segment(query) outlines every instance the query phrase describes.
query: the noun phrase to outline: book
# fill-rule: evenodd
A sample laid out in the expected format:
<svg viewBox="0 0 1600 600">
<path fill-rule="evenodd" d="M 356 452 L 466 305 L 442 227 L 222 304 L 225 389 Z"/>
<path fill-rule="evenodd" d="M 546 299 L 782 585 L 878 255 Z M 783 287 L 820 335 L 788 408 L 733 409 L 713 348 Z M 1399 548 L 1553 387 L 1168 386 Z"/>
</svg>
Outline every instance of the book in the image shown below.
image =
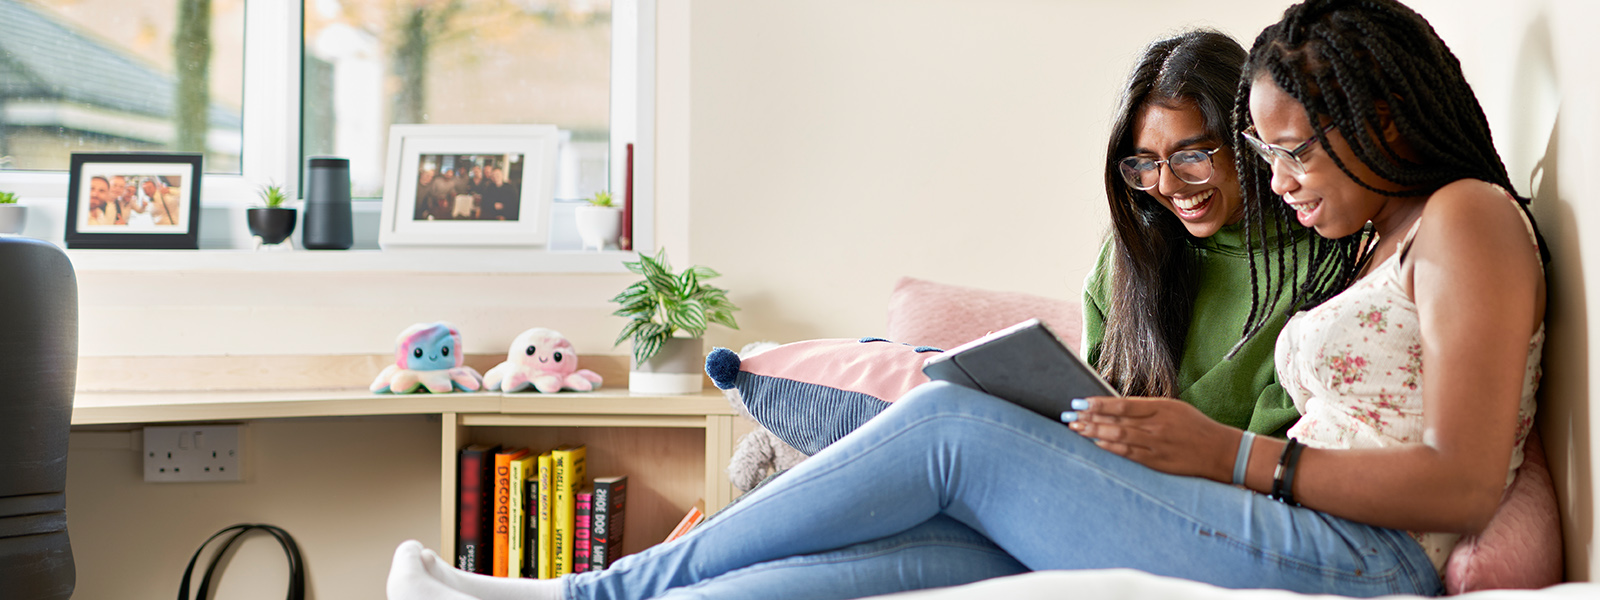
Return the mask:
<svg viewBox="0 0 1600 600">
<path fill-rule="evenodd" d="M 492 516 L 493 454 L 500 448 L 496 444 L 473 444 L 463 448 L 458 455 L 458 490 L 456 567 L 464 571 L 482 574 L 492 573 L 492 542 L 490 538 Z"/>
<path fill-rule="evenodd" d="M 524 550 L 521 566 L 521 578 L 538 578 L 538 551 L 539 547 L 538 502 L 539 493 L 538 462 L 540 455 L 531 454 L 523 458 L 528 462 L 525 468 L 524 516 Z"/>
<path fill-rule="evenodd" d="M 699 498 L 684 517 L 663 542 L 663 543 L 670 542 L 682 536 L 705 519 L 704 506 L 704 500 Z"/>
<path fill-rule="evenodd" d="M 552 452 L 553 459 L 552 554 L 554 577 L 572 573 L 575 510 L 574 505 L 575 495 L 586 476 L 586 447 L 580 444 L 560 446 Z"/>
<path fill-rule="evenodd" d="M 922 370 L 932 380 L 945 381 L 980 391 L 1014 403 L 1054 420 L 1059 420 L 1062 414 L 1073 410 L 1070 405 L 1072 399 L 1093 396 L 1116 396 L 1121 395 L 1103 379 L 1096 370 L 1081 359 L 1059 339 L 1047 325 L 1035 317 L 964 344 L 928 359 Z"/>
<path fill-rule="evenodd" d="M 537 577 L 541 579 L 549 579 L 554 577 L 552 552 L 553 546 L 553 525 L 551 517 L 553 498 L 553 451 L 546 451 L 539 456 L 537 462 L 539 491 L 537 500 L 538 546 L 536 554 L 537 560 Z"/>
<path fill-rule="evenodd" d="M 626 500 L 627 475 L 596 478 L 593 483 L 593 492 L 590 541 L 591 549 L 591 570 L 601 570 L 607 568 L 622 555 Z"/>
<path fill-rule="evenodd" d="M 528 577 L 525 557 L 530 546 L 527 525 L 529 521 L 527 494 L 529 476 L 534 470 L 537 457 L 524 449 L 521 455 L 510 461 L 510 524 L 508 552 L 506 559 L 508 576 L 514 578 Z"/>
<path fill-rule="evenodd" d="M 527 448 L 514 448 L 500 451 L 494 454 L 492 539 L 493 549 L 492 575 L 499 577 L 509 577 L 509 566 L 511 522 L 511 496 L 513 487 L 511 480 L 511 462 L 527 454 Z"/>
<path fill-rule="evenodd" d="M 589 570 L 591 559 L 591 527 L 593 487 L 584 487 L 575 494 L 574 501 L 575 513 L 572 569 L 575 574 Z"/>
</svg>

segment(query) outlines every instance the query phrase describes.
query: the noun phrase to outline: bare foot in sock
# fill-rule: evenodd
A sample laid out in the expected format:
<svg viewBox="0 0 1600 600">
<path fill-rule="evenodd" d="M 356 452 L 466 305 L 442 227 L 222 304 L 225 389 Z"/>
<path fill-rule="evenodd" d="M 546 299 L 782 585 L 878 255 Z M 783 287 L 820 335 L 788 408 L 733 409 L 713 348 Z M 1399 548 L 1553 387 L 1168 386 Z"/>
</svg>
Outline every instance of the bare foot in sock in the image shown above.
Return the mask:
<svg viewBox="0 0 1600 600">
<path fill-rule="evenodd" d="M 386 586 L 388 600 L 475 600 L 470 596 L 452 588 L 430 574 L 428 568 L 432 564 L 423 557 L 425 550 L 421 544 L 414 540 L 409 540 L 399 545 L 394 556 Z"/>
</svg>

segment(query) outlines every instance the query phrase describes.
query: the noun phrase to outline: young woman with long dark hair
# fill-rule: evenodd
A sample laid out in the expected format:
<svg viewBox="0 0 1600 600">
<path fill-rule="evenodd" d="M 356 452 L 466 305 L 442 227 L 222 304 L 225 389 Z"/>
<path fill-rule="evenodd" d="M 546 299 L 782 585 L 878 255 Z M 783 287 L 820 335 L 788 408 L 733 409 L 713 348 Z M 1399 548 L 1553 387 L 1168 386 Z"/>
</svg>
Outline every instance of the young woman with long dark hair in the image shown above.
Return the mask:
<svg viewBox="0 0 1600 600">
<path fill-rule="evenodd" d="M 1272 369 L 1273 341 L 1286 316 L 1285 302 L 1269 315 L 1259 335 L 1234 348 L 1251 312 L 1251 251 L 1244 236 L 1242 182 L 1264 191 L 1270 172 L 1259 161 L 1238 162 L 1233 148 L 1232 103 L 1246 53 L 1234 39 L 1215 31 L 1197 30 L 1158 40 L 1146 48 L 1129 79 L 1111 131 L 1104 180 L 1113 228 L 1084 287 L 1084 357 L 1125 395 L 1171 397 L 1184 400 L 1221 423 L 1278 438 L 1299 415 Z"/>
</svg>

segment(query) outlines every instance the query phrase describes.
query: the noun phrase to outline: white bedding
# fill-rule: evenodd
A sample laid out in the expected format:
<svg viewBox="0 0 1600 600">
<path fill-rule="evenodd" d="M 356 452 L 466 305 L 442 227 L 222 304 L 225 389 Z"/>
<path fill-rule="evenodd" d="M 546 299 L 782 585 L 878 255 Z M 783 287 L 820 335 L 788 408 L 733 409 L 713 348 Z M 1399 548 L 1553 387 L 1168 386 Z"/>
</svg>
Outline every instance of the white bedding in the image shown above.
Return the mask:
<svg viewBox="0 0 1600 600">
<path fill-rule="evenodd" d="M 1278 590 L 1232 590 L 1186 580 L 1158 576 L 1129 569 L 1079 571 L 1043 571 L 989 580 L 961 586 L 881 596 L 879 600 L 1054 600 L 1068 598 L 1075 600 L 1306 600 L 1343 598 L 1329 595 L 1306 595 Z M 1455 597 L 1473 600 L 1538 600 L 1571 599 L 1600 600 L 1600 583 L 1568 583 L 1541 590 L 1491 590 L 1468 593 Z M 1383 596 L 1384 599 L 1420 598 L 1416 596 Z"/>
</svg>

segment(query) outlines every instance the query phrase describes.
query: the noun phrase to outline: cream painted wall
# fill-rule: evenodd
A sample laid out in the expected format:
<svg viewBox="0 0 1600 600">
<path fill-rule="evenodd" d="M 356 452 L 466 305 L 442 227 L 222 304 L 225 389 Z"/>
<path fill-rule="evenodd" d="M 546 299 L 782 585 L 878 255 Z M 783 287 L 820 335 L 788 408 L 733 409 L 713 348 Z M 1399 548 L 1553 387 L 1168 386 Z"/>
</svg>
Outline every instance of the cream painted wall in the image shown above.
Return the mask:
<svg viewBox="0 0 1600 600">
<path fill-rule="evenodd" d="M 800 3 L 775 0 L 701 0 L 693 4 L 692 257 L 720 269 L 746 308 L 741 321 L 757 336 L 781 341 L 883 334 L 886 301 L 896 278 L 907 275 L 960 284 L 1076 298 L 1108 224 L 1102 180 L 1105 139 L 1123 80 L 1144 45 L 1164 33 L 1199 23 L 1249 38 L 1281 14 L 1282 2 L 1203 3 L 1165 0 L 1138 3 L 1019 0 L 822 0 Z"/>
<path fill-rule="evenodd" d="M 1062 297 L 1075 297 L 1106 222 L 1099 177 L 1109 113 L 1133 56 L 1152 38 L 1188 24 L 1211 24 L 1247 41 L 1288 4 L 1281 0 L 1204 3 L 1176 0 L 1123 1 L 998 0 L 663 0 L 658 11 L 658 236 L 679 264 L 700 263 L 725 272 L 744 331 L 712 331 L 713 344 L 881 334 L 889 288 L 900 275 Z M 444 318 L 462 325 L 471 352 L 496 352 L 522 327 L 536 323 L 561 329 L 586 353 L 608 353 L 617 322 L 605 301 L 632 278 L 614 275 L 369 275 L 104 272 L 81 274 L 85 356 L 384 353 L 398 330 L 413 321 Z M 1600 231 L 1600 212 L 1582 201 L 1600 130 L 1594 69 L 1600 15 L 1589 0 L 1413 0 L 1462 58 L 1520 186 L 1541 156 L 1553 155 L 1536 190 L 1538 216 L 1560 259 L 1551 266 L 1551 328 L 1545 384 L 1545 434 L 1569 450 L 1555 458 L 1569 534 L 1569 575 L 1584 580 L 1600 572 L 1593 530 L 1597 419 L 1587 374 L 1600 366 L 1600 354 L 1589 354 L 1586 279 L 1600 264 L 1579 234 Z M 389 550 L 399 535 L 427 540 L 436 535 L 437 427 L 403 420 L 356 420 L 257 424 L 257 473 L 301 474 L 294 484 L 344 494 L 361 485 L 335 484 L 321 452 L 389 460 L 392 491 L 405 499 L 382 519 L 326 524 L 320 504 L 265 487 L 150 486 L 138 481 L 134 451 L 100 448 L 75 433 L 69 498 L 83 599 L 122 597 L 118 588 L 172 591 L 180 563 L 208 531 L 237 520 L 291 523 L 319 540 L 311 577 L 320 598 L 379 598 Z M 278 597 L 270 545 L 238 558 L 228 576 L 260 585 L 229 585 L 229 597 Z M 163 534 L 148 523 L 159 518 L 182 525 Z"/>
</svg>

